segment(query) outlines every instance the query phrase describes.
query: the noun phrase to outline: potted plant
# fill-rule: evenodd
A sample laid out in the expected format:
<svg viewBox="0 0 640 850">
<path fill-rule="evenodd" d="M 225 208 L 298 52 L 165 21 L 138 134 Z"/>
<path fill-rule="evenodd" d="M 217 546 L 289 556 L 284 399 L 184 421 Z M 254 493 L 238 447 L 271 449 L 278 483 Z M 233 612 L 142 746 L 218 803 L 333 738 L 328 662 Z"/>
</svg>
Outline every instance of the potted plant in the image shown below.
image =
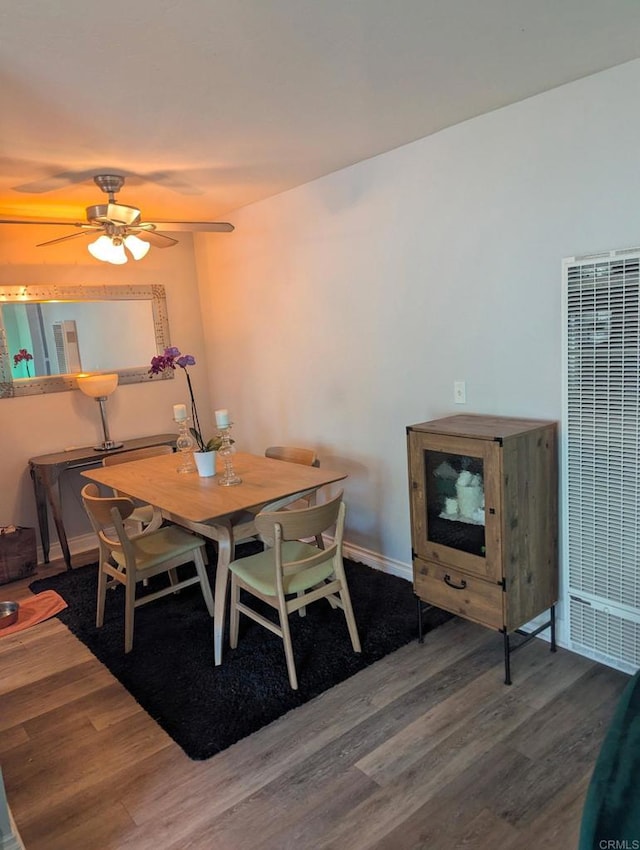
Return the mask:
<svg viewBox="0 0 640 850">
<path fill-rule="evenodd" d="M 162 355 L 157 355 L 152 358 L 149 373 L 151 378 L 169 369 L 174 370 L 179 367 L 185 374 L 190 397 L 190 402 L 192 425 L 189 429 L 197 447 L 194 451 L 195 460 L 200 474 L 207 477 L 215 474 L 215 453 L 220 447 L 222 440 L 219 434 L 207 439 L 203 437 L 196 404 L 188 368 L 196 364 L 195 356 L 188 354 L 182 354 L 177 347 L 170 347 L 165 349 Z M 200 472 L 201 466 L 204 472 Z"/>
</svg>

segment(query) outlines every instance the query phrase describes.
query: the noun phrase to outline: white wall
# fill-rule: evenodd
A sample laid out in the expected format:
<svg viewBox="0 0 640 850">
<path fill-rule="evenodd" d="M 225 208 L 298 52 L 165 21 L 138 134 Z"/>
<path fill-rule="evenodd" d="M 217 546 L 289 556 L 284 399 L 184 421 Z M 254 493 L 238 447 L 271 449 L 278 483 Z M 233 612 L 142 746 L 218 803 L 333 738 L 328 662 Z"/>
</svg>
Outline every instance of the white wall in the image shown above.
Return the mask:
<svg viewBox="0 0 640 850">
<path fill-rule="evenodd" d="M 268 444 L 284 442 L 318 447 L 323 465 L 349 471 L 347 536 L 350 542 L 407 566 L 411 560 L 404 426 L 459 411 L 561 419 L 561 259 L 566 256 L 640 244 L 640 115 L 636 107 L 640 86 L 640 62 L 633 62 L 462 124 L 232 214 L 236 232 L 225 242 L 198 236 L 195 243 L 204 311 L 217 316 L 207 340 L 213 403 L 232 410 L 239 447 L 259 452 Z M 467 405 L 453 405 L 453 380 L 466 379 Z"/>
<path fill-rule="evenodd" d="M 35 244 L 54 237 L 48 228 L 15 226 L 0 228 L 0 285 L 65 283 L 71 285 L 163 284 L 166 290 L 171 341 L 185 352 L 194 354 L 198 364 L 190 370 L 201 416 L 210 413 L 206 368 L 191 234 L 179 233 L 179 245 L 164 250 L 152 249 L 143 261 L 114 266 L 94 260 L 81 242 L 76 240 L 44 248 L 34 248 Z M 65 392 L 0 400 L 0 433 L 2 448 L 0 452 L 0 524 L 37 525 L 32 489 L 27 467 L 29 457 L 62 450 L 70 445 L 87 446 L 103 440 L 97 403 L 78 391 Z M 120 386 L 107 402 L 110 431 L 114 440 L 176 431 L 171 415 L 174 402 L 188 402 L 188 391 L 183 374 L 177 374 L 174 381 L 151 380 L 144 383 Z M 64 515 L 69 537 L 88 533 L 90 529 L 79 500 L 80 485 L 87 482 L 72 472 L 63 482 Z M 56 530 L 52 528 L 52 544 L 57 542 Z M 148 351 L 149 362 L 156 351 Z"/>
<path fill-rule="evenodd" d="M 640 65 L 637 61 L 470 121 L 230 215 L 235 234 L 195 236 L 197 280 L 187 234 L 176 249 L 151 251 L 142 263 L 118 267 L 94 262 L 76 242 L 44 249 L 31 247 L 51 235 L 32 228 L 1 228 L 0 283 L 163 283 L 167 288 L 172 341 L 200 361 L 193 374 L 201 412 L 224 406 L 232 411 L 239 448 L 259 452 L 268 444 L 284 442 L 317 447 L 324 466 L 347 470 L 348 541 L 402 567 L 411 562 L 404 426 L 459 411 L 557 418 L 561 417 L 561 260 L 565 256 L 640 244 L 640 167 L 638 163 Z M 26 464 L 30 456 L 100 439 L 100 428 L 95 403 L 76 392 L 0 401 L 0 431 L 5 449 L 0 455 L 0 523 L 36 524 Z M 113 435 L 122 438 L 172 430 L 171 403 L 188 400 L 173 382 L 120 387 L 108 403 Z M 87 528 L 73 495 L 67 495 L 71 536 Z M 453 406 L 453 380 L 467 380 L 467 406 Z"/>
</svg>

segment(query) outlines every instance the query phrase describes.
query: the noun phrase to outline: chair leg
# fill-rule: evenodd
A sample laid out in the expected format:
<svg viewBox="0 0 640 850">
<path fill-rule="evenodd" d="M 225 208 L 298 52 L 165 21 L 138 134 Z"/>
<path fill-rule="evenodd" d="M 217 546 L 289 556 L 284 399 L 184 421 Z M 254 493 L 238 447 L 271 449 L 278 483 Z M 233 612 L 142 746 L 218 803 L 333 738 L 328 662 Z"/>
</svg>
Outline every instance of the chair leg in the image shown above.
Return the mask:
<svg viewBox="0 0 640 850">
<path fill-rule="evenodd" d="M 239 611 L 237 607 L 240 589 L 234 574 L 231 574 L 230 606 L 230 647 L 233 649 L 237 648 L 239 627 Z"/>
<path fill-rule="evenodd" d="M 281 606 L 279 608 L 280 625 L 282 632 L 282 636 L 290 685 L 293 690 L 298 690 L 298 684 L 295 666 L 288 616 L 286 609 Z"/>
<path fill-rule="evenodd" d="M 194 561 L 197 573 L 200 579 L 200 583 L 204 599 L 210 616 L 213 617 L 214 611 L 213 598 L 207 574 L 203 557 L 203 547 L 194 552 Z"/>
<path fill-rule="evenodd" d="M 361 653 L 361 646 L 351 603 L 349 592 L 345 582 L 343 580 L 341 589 L 339 595 L 342 602 L 343 608 L 353 648 L 356 653 Z"/>
<path fill-rule="evenodd" d="M 102 627 L 104 620 L 104 614 L 106 595 L 107 575 L 102 568 L 102 563 L 99 564 L 98 588 L 97 599 L 96 622 L 96 627 Z"/>
<path fill-rule="evenodd" d="M 125 653 L 131 652 L 133 641 L 135 603 L 135 580 L 134 582 L 128 574 L 125 589 Z"/>
<path fill-rule="evenodd" d="M 300 617 L 305 617 L 306 615 L 306 606 L 304 606 L 298 609 L 298 613 Z M 301 597 L 305 595 L 305 591 L 298 591 L 297 596 Z"/>
</svg>

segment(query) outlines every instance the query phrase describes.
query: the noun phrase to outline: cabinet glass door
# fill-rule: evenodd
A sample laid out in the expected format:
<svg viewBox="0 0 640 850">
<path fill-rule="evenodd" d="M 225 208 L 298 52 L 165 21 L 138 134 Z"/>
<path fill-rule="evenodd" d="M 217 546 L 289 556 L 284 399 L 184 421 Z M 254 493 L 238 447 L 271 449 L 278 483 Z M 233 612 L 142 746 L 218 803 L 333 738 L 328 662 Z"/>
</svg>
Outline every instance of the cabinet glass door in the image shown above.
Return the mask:
<svg viewBox="0 0 640 850">
<path fill-rule="evenodd" d="M 501 574 L 501 470 L 500 443 L 492 440 L 423 433 L 417 430 L 409 432 L 409 451 L 412 541 L 414 557 L 447 565 L 472 573 L 480 577 L 498 580 Z"/>
<path fill-rule="evenodd" d="M 485 522 L 484 462 L 482 457 L 449 452 L 424 449 L 423 454 L 426 495 L 425 501 L 427 540 L 432 543 L 484 558 L 486 553 Z"/>
</svg>

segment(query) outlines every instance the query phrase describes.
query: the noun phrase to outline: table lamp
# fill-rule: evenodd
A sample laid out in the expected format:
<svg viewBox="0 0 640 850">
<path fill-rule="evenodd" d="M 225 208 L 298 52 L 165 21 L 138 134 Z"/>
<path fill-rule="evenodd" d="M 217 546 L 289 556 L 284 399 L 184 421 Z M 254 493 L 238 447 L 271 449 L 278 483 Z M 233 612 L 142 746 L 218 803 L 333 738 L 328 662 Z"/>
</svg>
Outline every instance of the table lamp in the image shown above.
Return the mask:
<svg viewBox="0 0 640 850">
<path fill-rule="evenodd" d="M 123 442 L 114 442 L 110 437 L 105 406 L 106 399 L 116 390 L 118 383 L 118 374 L 77 375 L 77 387 L 86 395 L 95 399 L 99 404 L 104 437 L 103 443 L 93 447 L 97 451 L 107 451 L 123 447 Z"/>
</svg>

